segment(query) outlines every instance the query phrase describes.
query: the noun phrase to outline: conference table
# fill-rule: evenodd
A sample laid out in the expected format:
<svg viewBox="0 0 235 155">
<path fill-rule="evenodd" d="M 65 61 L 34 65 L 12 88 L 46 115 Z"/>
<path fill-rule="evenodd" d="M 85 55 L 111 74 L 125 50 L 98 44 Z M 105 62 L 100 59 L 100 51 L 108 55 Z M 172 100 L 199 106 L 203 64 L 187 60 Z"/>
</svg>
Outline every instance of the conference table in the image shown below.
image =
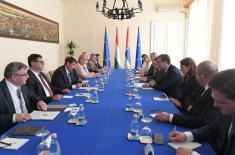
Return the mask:
<svg viewBox="0 0 235 155">
<path fill-rule="evenodd" d="M 51 133 L 56 132 L 58 136 L 58 140 L 60 144 L 62 155 L 109 155 L 143 155 L 146 144 L 143 144 L 138 141 L 130 141 L 127 139 L 127 135 L 130 131 L 130 124 L 133 116 L 133 112 L 126 112 L 125 109 L 128 99 L 126 94 L 127 90 L 125 72 L 125 70 L 119 69 L 114 69 L 105 87 L 105 92 L 99 92 L 99 103 L 97 104 L 85 103 L 86 97 L 78 97 L 74 95 L 79 92 L 83 92 L 86 90 L 73 89 L 69 95 L 73 95 L 73 98 L 66 98 L 59 101 L 54 101 L 49 104 L 67 104 L 76 103 L 78 104 L 83 103 L 85 108 L 85 112 L 88 123 L 84 126 L 77 126 L 72 124 L 68 124 L 68 120 L 69 118 L 68 113 L 62 111 L 53 121 L 34 120 L 18 124 L 7 132 L 10 133 L 16 127 L 24 125 L 41 125 L 46 127 Z M 163 93 L 152 89 L 146 90 L 139 88 L 139 95 L 143 97 L 138 100 L 142 103 L 142 107 L 145 117 L 149 117 L 150 111 L 151 109 L 160 108 L 157 112 L 180 113 L 174 105 L 169 101 L 154 101 L 153 98 L 159 96 Z M 140 129 L 146 126 L 152 129 L 152 133 L 159 132 L 163 134 L 164 140 L 164 145 L 160 145 L 152 144 L 156 155 L 175 155 L 175 149 L 169 146 L 169 134 L 173 129 L 175 125 L 168 123 L 163 123 L 153 119 L 151 123 L 146 123 L 139 121 Z M 35 136 L 19 136 L 19 138 L 26 138 L 30 140 L 17 150 L 0 149 L 0 155 L 12 155 L 16 154 L 25 155 L 37 155 L 37 146 L 40 142 L 42 138 Z M 205 155 L 213 155 L 215 153 L 207 142 L 203 142 L 201 147 L 194 149 L 198 152 Z M 177 131 L 186 131 L 191 130 L 177 125 Z M 94 79 L 90 79 L 90 86 L 94 85 Z"/>
</svg>

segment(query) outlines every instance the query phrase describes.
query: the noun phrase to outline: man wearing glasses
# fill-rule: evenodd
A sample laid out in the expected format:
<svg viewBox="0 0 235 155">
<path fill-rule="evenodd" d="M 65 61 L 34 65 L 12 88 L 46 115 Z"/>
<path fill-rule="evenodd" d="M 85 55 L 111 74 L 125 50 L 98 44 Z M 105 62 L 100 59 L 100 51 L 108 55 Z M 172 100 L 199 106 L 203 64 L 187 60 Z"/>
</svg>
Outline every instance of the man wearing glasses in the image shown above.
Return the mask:
<svg viewBox="0 0 235 155">
<path fill-rule="evenodd" d="M 71 91 L 68 89 L 61 89 L 54 87 L 52 87 L 48 79 L 44 73 L 42 72 L 44 68 L 44 62 L 42 56 L 38 54 L 31 54 L 28 58 L 28 64 L 30 68 L 29 67 L 28 73 L 29 77 L 26 83 L 27 87 L 29 88 L 32 93 L 33 91 L 36 95 L 40 96 L 41 99 L 47 103 L 48 103 L 53 100 L 60 100 L 62 96 L 60 94 L 64 93 L 68 93 Z"/>
<path fill-rule="evenodd" d="M 41 98 L 37 96 L 28 90 L 28 89 L 25 85 L 28 78 L 27 70 L 27 66 L 24 64 L 20 62 L 10 62 L 6 67 L 4 73 L 4 78 L 0 83 L 0 134 L 1 134 L 10 128 L 16 123 L 19 122 L 23 122 L 31 119 L 31 115 L 28 113 L 30 113 L 35 109 L 45 111 L 47 110 L 47 106 L 45 102 L 40 99 Z"/>
</svg>

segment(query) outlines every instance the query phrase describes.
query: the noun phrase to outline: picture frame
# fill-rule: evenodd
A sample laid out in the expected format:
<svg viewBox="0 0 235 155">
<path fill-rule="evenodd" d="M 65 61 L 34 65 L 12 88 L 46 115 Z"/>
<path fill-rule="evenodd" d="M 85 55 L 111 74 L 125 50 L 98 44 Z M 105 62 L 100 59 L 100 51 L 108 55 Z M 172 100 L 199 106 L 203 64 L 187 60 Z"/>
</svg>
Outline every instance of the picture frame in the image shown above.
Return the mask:
<svg viewBox="0 0 235 155">
<path fill-rule="evenodd" d="M 0 0 L 0 37 L 29 40 L 36 41 L 55 43 L 59 43 L 59 24 L 56 22 L 31 12 L 12 4 L 2 0 Z"/>
</svg>

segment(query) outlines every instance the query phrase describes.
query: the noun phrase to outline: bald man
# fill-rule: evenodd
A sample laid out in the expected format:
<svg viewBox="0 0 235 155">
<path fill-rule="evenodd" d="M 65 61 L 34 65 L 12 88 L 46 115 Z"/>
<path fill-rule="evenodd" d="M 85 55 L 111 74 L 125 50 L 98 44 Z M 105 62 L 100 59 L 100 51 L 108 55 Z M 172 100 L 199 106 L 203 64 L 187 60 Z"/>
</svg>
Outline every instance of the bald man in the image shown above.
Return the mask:
<svg viewBox="0 0 235 155">
<path fill-rule="evenodd" d="M 196 70 L 196 78 L 198 82 L 201 86 L 205 88 L 203 92 L 200 91 L 195 94 L 197 95 L 194 96 L 186 102 L 190 102 L 182 105 L 190 105 L 186 107 L 182 107 L 183 111 L 183 115 L 173 114 L 169 114 L 165 112 L 160 113 L 155 116 L 156 119 L 163 122 L 168 122 L 184 126 L 191 128 L 198 128 L 204 126 L 208 124 L 216 118 L 221 115 L 220 111 L 212 105 L 214 101 L 212 97 L 211 90 L 208 86 L 208 84 L 210 80 L 218 71 L 217 65 L 212 61 L 208 60 L 209 61 L 204 61 L 199 64 Z"/>
</svg>

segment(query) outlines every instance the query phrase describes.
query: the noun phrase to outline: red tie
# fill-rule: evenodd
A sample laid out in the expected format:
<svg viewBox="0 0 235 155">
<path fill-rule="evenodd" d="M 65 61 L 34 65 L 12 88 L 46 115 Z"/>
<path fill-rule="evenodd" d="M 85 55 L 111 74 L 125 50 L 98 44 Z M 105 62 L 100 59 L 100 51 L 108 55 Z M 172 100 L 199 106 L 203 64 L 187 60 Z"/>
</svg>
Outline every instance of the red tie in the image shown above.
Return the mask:
<svg viewBox="0 0 235 155">
<path fill-rule="evenodd" d="M 42 83 L 49 93 L 51 97 L 52 95 L 53 97 L 53 93 L 49 86 L 44 79 L 41 73 L 40 72 L 39 76 L 42 82 Z"/>
</svg>

